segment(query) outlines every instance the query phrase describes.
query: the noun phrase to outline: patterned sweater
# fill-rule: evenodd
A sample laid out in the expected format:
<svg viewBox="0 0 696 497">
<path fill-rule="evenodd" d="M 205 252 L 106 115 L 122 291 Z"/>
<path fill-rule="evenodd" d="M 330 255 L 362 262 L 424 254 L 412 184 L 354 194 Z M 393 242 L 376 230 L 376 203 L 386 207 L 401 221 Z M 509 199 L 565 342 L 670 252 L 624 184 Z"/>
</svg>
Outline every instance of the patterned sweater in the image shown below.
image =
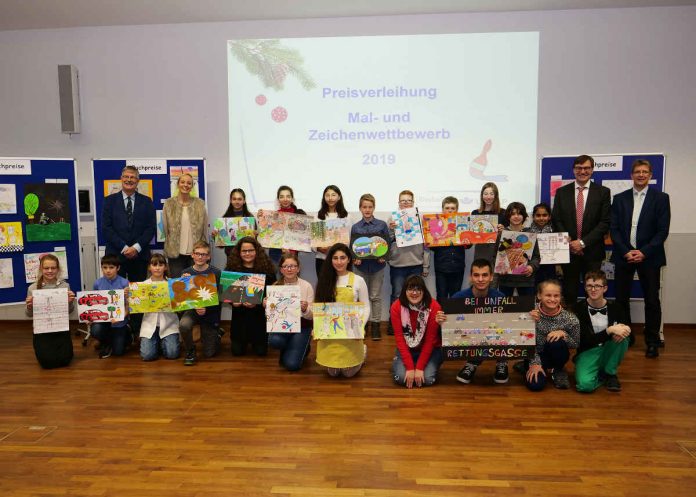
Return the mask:
<svg viewBox="0 0 696 497">
<path fill-rule="evenodd" d="M 567 310 L 563 309 L 558 315 L 552 317 L 546 316 L 542 313 L 540 319 L 536 324 L 536 351 L 534 359 L 531 362 L 532 365 L 541 365 L 541 360 L 540 355 L 546 343 L 548 334 L 556 330 L 562 330 L 566 332 L 567 336 L 566 341 L 569 349 L 574 349 L 578 347 L 580 335 L 580 327 L 579 322 L 576 316 Z"/>
</svg>

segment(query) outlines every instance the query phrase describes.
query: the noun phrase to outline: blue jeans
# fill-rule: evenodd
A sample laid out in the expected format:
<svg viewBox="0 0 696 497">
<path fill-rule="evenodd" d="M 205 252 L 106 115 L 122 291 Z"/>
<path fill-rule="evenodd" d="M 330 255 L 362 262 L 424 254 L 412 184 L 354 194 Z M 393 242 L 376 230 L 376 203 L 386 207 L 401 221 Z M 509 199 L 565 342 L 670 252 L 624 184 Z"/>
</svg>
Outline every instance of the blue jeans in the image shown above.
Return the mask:
<svg viewBox="0 0 696 497">
<path fill-rule="evenodd" d="M 455 293 L 461 290 L 464 277 L 464 271 L 449 273 L 435 271 L 436 285 L 436 294 L 438 301 L 451 297 Z"/>
<path fill-rule="evenodd" d="M 111 323 L 105 322 L 97 322 L 90 325 L 90 334 L 100 341 L 102 345 L 111 346 L 113 356 L 120 356 L 124 354 L 127 347 L 132 341 L 132 336 L 128 327 L 129 326 L 113 327 Z"/>
<path fill-rule="evenodd" d="M 424 369 L 424 382 L 423 386 L 431 386 L 436 382 L 439 369 L 443 361 L 443 356 L 440 348 L 435 348 L 432 352 L 431 356 Z M 391 371 L 394 382 L 398 385 L 404 386 L 406 383 L 405 374 L 406 376 L 406 368 L 402 358 L 398 349 L 396 349 Z M 412 360 L 416 364 L 420 354 L 419 352 L 411 352 Z"/>
<path fill-rule="evenodd" d="M 545 371 L 549 369 L 558 370 L 562 369 L 570 357 L 570 352 L 566 341 L 561 339 L 554 342 L 546 342 L 540 356 L 542 363 L 542 367 Z M 526 386 L 532 391 L 539 391 L 543 390 L 547 382 L 547 377 L 539 372 L 536 381 L 528 381 L 525 376 Z"/>
<path fill-rule="evenodd" d="M 419 265 L 399 267 L 390 266 L 390 275 L 391 291 L 390 302 L 393 302 L 398 299 L 405 281 L 410 275 L 421 275 L 423 272 L 423 266 L 419 264 Z"/>
<path fill-rule="evenodd" d="M 297 371 L 301 369 L 306 355 L 308 353 L 311 334 L 311 328 L 303 328 L 300 333 L 268 333 L 268 342 L 270 347 L 281 351 L 279 361 L 280 365 L 290 371 Z"/>
<path fill-rule="evenodd" d="M 143 361 L 152 361 L 159 358 L 159 352 L 161 347 L 163 356 L 168 359 L 177 359 L 180 353 L 179 336 L 178 334 L 172 334 L 167 336 L 162 339 L 159 335 L 159 328 L 157 328 L 151 338 L 141 338 L 140 345 L 140 353 Z"/>
</svg>

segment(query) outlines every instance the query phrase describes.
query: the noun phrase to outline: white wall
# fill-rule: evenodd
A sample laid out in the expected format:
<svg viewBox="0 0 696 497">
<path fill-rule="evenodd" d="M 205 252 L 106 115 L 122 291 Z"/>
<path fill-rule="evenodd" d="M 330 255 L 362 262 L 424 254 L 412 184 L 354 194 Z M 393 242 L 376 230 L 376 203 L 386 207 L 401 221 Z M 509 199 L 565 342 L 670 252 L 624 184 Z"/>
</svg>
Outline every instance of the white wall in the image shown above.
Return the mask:
<svg viewBox="0 0 696 497">
<path fill-rule="evenodd" d="M 0 32 L 0 156 L 75 157 L 78 162 L 79 185 L 91 184 L 90 159 L 96 157 L 206 156 L 209 175 L 220 179 L 208 184 L 210 214 L 224 211 L 229 191 L 228 172 L 226 40 L 235 38 L 323 36 L 537 30 L 541 32 L 538 155 L 627 152 L 664 152 L 667 156 L 666 190 L 671 194 L 673 215 L 664 292 L 665 321 L 671 323 L 696 323 L 696 309 L 690 302 L 696 291 L 691 247 L 696 245 L 696 230 L 689 195 L 695 182 L 696 70 L 692 49 L 696 44 L 696 7 L 657 8 L 383 17 L 116 27 Z M 70 138 L 60 133 L 56 65 L 71 64 L 79 67 L 83 133 Z M 0 307 L 0 318 L 12 318 L 20 315 L 19 311 Z M 452 54 L 452 64 L 465 63 Z"/>
</svg>

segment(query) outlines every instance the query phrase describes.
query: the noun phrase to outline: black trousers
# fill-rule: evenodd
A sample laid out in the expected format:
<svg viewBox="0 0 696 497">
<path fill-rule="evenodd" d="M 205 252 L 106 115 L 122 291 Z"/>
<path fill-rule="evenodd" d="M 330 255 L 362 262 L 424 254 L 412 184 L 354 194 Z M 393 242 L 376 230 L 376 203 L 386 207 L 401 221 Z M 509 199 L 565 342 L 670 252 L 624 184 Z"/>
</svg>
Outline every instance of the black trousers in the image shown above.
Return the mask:
<svg viewBox="0 0 696 497">
<path fill-rule="evenodd" d="M 133 259 L 129 259 L 121 254 L 118 254 L 120 261 L 119 275 L 125 278 L 130 282 L 135 282 L 144 281 L 147 277 L 148 260 L 140 257 Z M 131 327 L 135 340 L 139 336 L 143 315 L 144 314 L 131 314 L 129 317 Z"/>
<path fill-rule="evenodd" d="M 660 342 L 659 333 L 662 320 L 661 303 L 659 298 L 660 282 L 660 267 L 646 265 L 642 264 L 617 264 L 615 270 L 616 302 L 623 307 L 630 324 L 630 300 L 631 288 L 634 276 L 637 271 L 644 298 L 645 323 L 644 334 L 646 345 L 658 346 Z"/>
</svg>

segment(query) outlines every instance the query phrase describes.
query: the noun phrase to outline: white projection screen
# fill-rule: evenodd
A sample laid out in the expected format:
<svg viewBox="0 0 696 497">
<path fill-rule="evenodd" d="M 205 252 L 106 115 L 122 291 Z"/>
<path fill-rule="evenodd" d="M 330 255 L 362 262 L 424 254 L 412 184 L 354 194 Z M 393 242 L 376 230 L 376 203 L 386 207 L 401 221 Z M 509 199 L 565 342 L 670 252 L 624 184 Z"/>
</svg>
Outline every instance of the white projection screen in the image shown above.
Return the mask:
<svg viewBox="0 0 696 497">
<path fill-rule="evenodd" d="M 230 40 L 228 44 L 229 127 L 230 143 L 230 186 L 244 188 L 250 208 L 274 208 L 277 187 L 286 183 L 294 189 L 297 206 L 309 212 L 319 210 L 323 188 L 333 183 L 341 188 L 347 209 L 355 212 L 360 194 L 371 193 L 376 196 L 378 212 L 396 209 L 399 191 L 412 189 L 421 212 L 439 212 L 442 198 L 451 194 L 460 200 L 460 212 L 477 208 L 481 185 L 491 180 L 499 186 L 502 204 L 518 200 L 531 207 L 536 196 L 536 156 L 539 32 L 504 33 Z"/>
</svg>

